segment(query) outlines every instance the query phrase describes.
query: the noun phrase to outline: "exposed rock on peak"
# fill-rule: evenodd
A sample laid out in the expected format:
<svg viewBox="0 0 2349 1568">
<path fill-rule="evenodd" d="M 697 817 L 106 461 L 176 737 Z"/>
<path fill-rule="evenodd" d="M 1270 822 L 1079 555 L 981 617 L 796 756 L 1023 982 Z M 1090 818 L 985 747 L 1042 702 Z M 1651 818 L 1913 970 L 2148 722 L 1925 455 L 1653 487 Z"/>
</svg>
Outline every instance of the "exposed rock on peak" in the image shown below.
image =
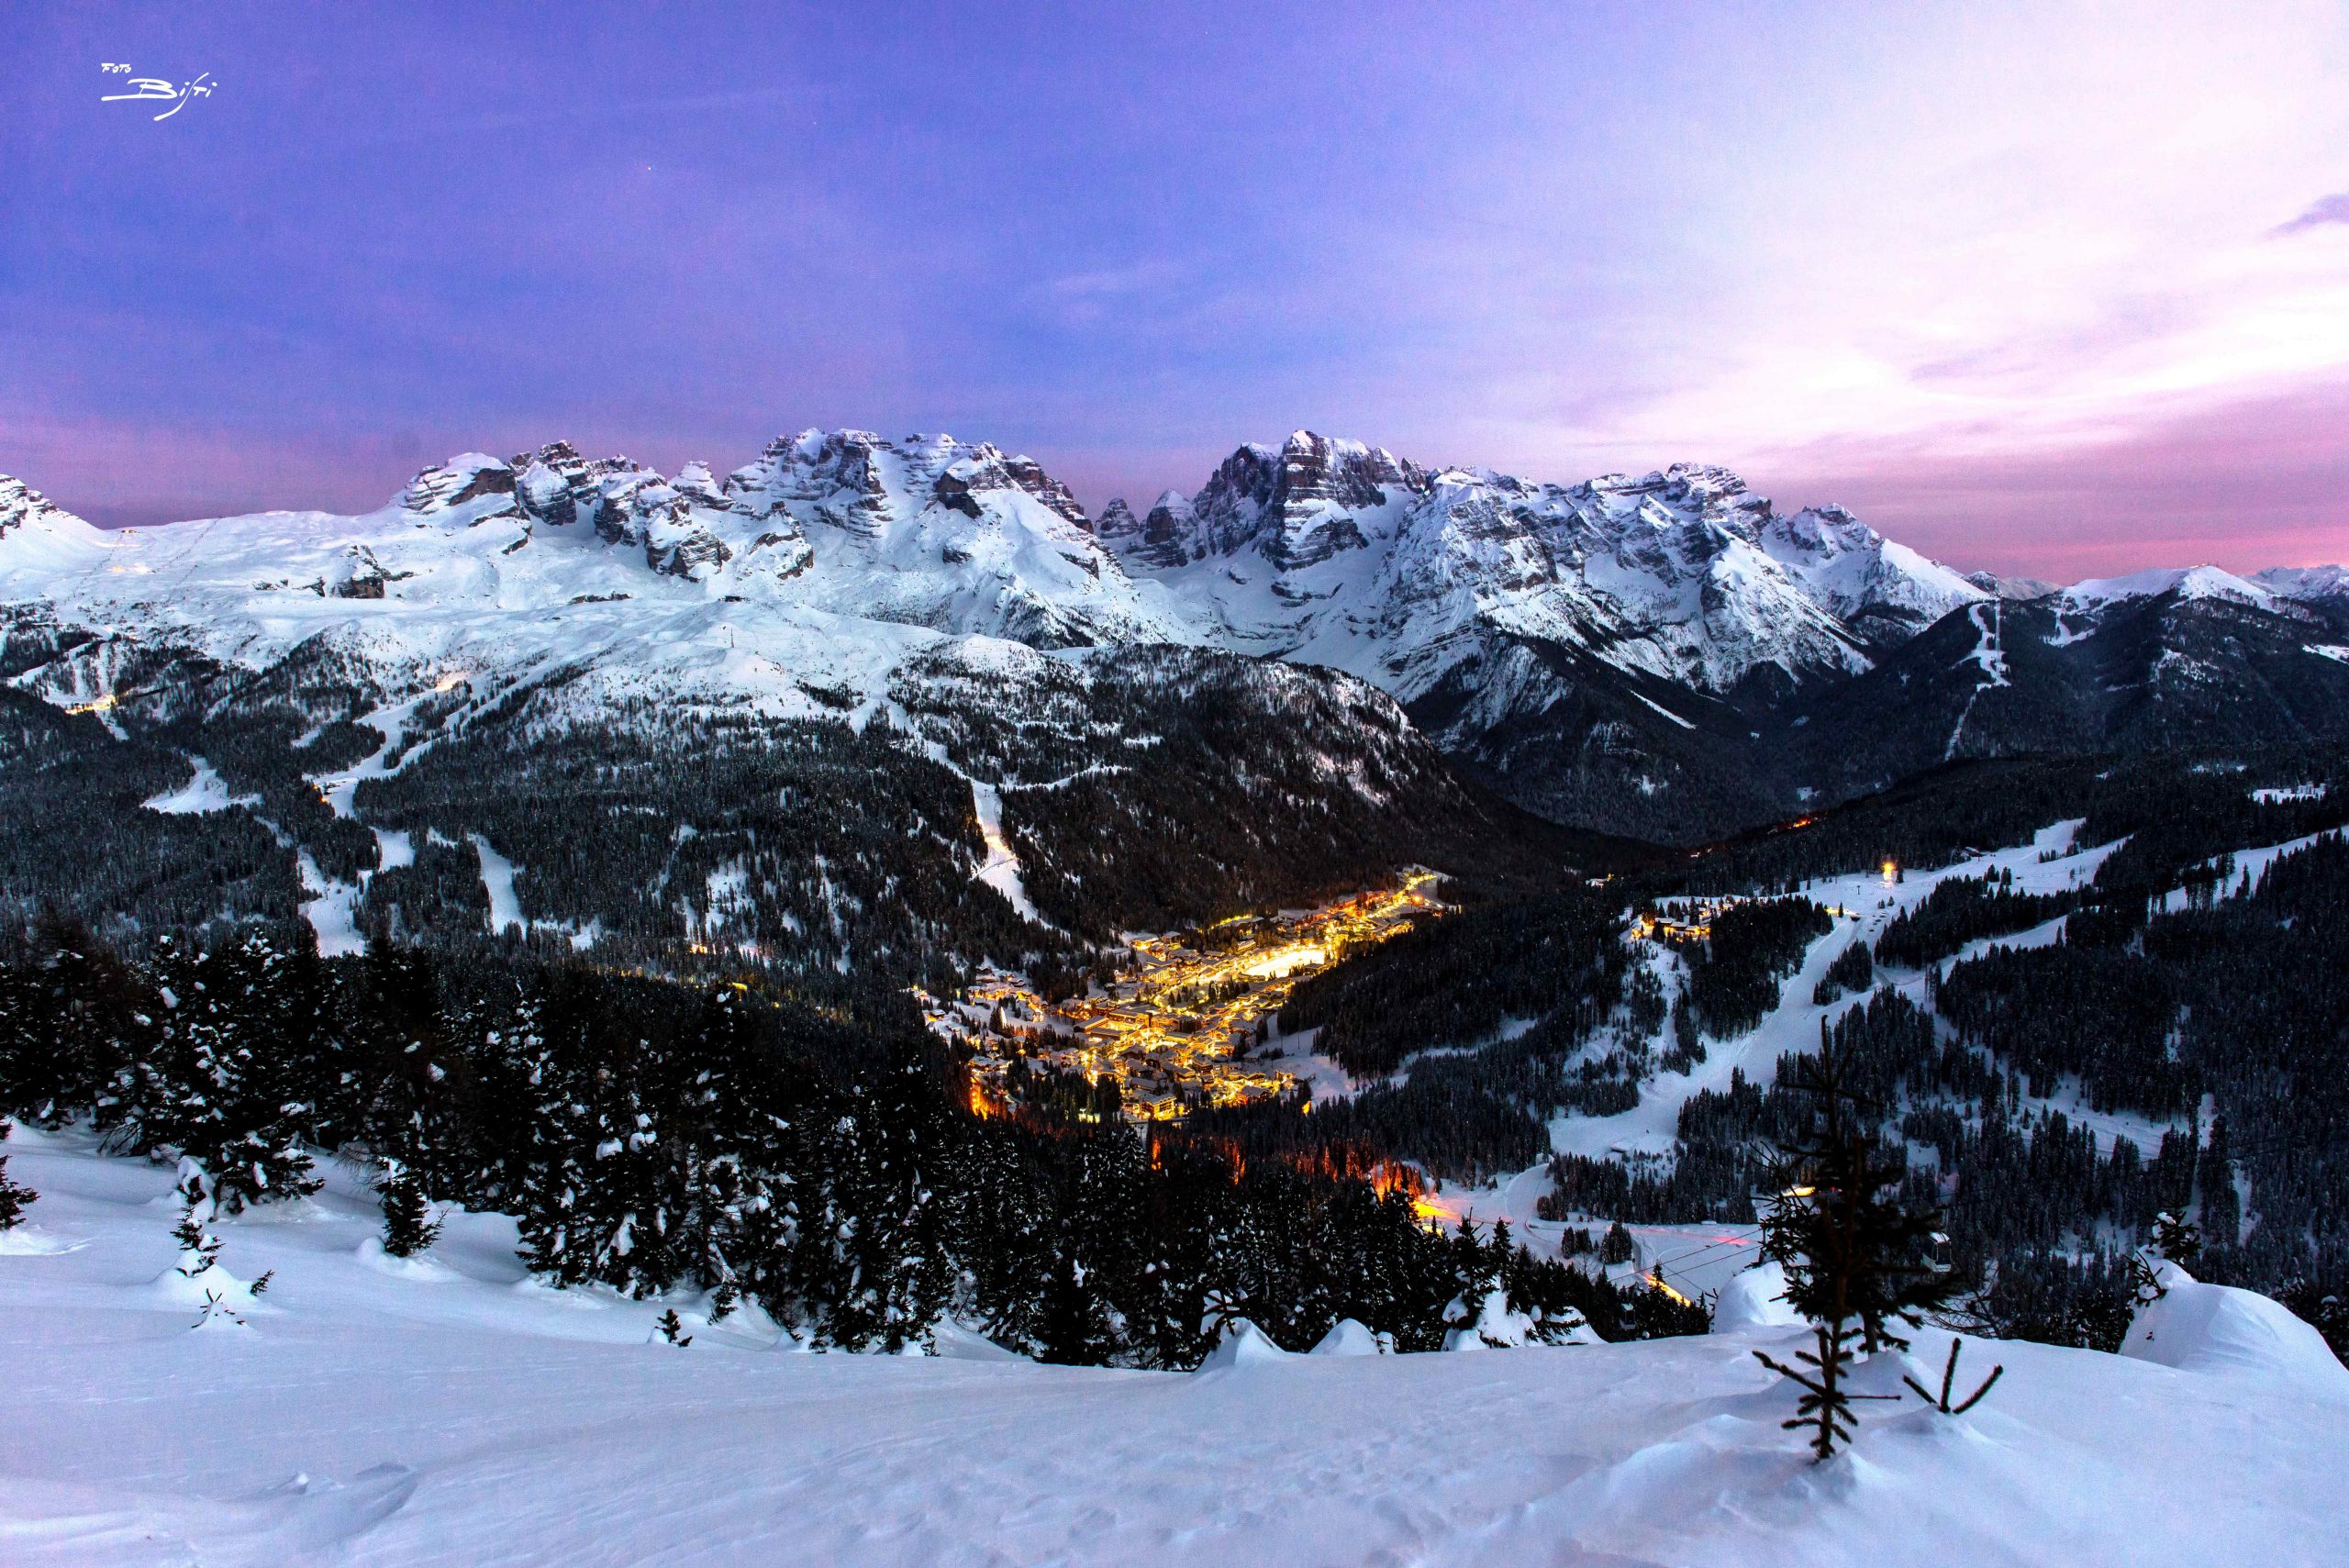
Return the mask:
<svg viewBox="0 0 2349 1568">
<path fill-rule="evenodd" d="M 517 475 L 510 465 L 485 453 L 468 452 L 420 471 L 394 503 L 403 510 L 423 516 L 437 516 L 473 503 L 504 497 L 502 504 L 474 508 L 466 520 L 478 522 L 493 516 L 511 515 L 516 509 L 511 498 L 516 491 Z"/>
<path fill-rule="evenodd" d="M 1277 449 L 1253 444 L 1243 446 L 1229 457 L 1192 501 L 1186 552 L 1189 557 L 1232 554 L 1252 545 L 1282 570 L 1312 565 L 1367 542 L 1353 514 L 1425 494 L 1429 476 L 1383 450 L 1298 430 Z"/>
<path fill-rule="evenodd" d="M 737 506 L 757 518 L 783 510 L 865 538 L 879 538 L 894 517 L 880 453 L 886 444 L 872 432 L 846 429 L 829 433 L 810 428 L 793 438 L 777 437 L 756 462 L 735 471 L 725 482 L 725 492 Z"/>
<path fill-rule="evenodd" d="M 0 539 L 20 529 L 32 533 L 61 531 L 77 535 L 95 533 L 91 524 L 53 504 L 40 492 L 11 475 L 0 474 Z"/>
<path fill-rule="evenodd" d="M 1022 456 L 1007 457 L 989 442 L 965 448 L 939 472 L 932 491 L 940 503 L 975 518 L 982 513 L 976 497 L 988 492 L 1016 489 L 1036 499 L 1049 510 L 1078 528 L 1089 530 L 1092 523 L 1071 492 L 1058 481 L 1048 475 L 1033 459 Z M 952 447 L 952 438 L 940 439 Z"/>
<path fill-rule="evenodd" d="M 1062 483 L 1047 474 L 1033 459 L 1024 456 L 1001 458 L 1000 466 L 1010 482 L 1080 528 L 1090 527 L 1085 513 L 1074 495 Z M 982 449 L 991 454 L 995 450 L 990 446 Z"/>
<path fill-rule="evenodd" d="M 1139 559 L 1151 565 L 1163 568 L 1179 565 L 1191 555 L 1197 520 L 1190 499 L 1172 488 L 1162 494 L 1143 519 L 1135 548 Z"/>
</svg>

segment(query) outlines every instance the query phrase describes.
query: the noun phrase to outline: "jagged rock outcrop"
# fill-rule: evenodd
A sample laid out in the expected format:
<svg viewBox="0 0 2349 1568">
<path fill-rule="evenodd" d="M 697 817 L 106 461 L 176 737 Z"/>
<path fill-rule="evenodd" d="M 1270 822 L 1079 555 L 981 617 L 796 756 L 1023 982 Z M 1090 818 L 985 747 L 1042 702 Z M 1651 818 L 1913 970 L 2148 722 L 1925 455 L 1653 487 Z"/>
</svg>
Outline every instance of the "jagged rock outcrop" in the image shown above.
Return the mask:
<svg viewBox="0 0 2349 1568">
<path fill-rule="evenodd" d="M 439 516 L 479 501 L 490 504 L 473 506 L 467 517 L 471 523 L 494 517 L 519 514 L 514 499 L 517 477 L 512 466 L 484 453 L 472 451 L 420 471 L 395 501 L 399 509 L 425 517 Z"/>
<path fill-rule="evenodd" d="M 31 524 L 35 532 L 54 528 L 66 519 L 84 529 L 89 526 L 55 506 L 45 495 L 15 477 L 0 473 L 0 538 L 4 538 L 28 524 Z"/>
<path fill-rule="evenodd" d="M 1383 450 L 1299 430 L 1277 449 L 1253 444 L 1238 449 L 1179 511 L 1163 496 L 1149 516 L 1141 541 L 1158 562 L 1171 563 L 1177 549 L 1186 560 L 1230 554 L 1253 547 L 1278 569 L 1308 566 L 1365 543 L 1354 513 L 1386 506 L 1394 494 L 1424 494 L 1428 475 Z"/>
</svg>

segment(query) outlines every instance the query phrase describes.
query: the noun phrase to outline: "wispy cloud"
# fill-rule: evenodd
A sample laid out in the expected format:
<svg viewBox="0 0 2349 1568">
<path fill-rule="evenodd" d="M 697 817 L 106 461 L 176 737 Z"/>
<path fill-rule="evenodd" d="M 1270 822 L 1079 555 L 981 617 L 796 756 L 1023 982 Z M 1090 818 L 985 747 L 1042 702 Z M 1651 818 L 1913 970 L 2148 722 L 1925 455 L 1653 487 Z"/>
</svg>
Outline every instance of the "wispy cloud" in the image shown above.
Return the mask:
<svg viewBox="0 0 2349 1568">
<path fill-rule="evenodd" d="M 2288 236 L 2322 226 L 2339 224 L 2349 225 L 2349 192 L 2328 195 L 2320 198 L 2298 217 L 2270 231 L 2271 238 Z"/>
</svg>

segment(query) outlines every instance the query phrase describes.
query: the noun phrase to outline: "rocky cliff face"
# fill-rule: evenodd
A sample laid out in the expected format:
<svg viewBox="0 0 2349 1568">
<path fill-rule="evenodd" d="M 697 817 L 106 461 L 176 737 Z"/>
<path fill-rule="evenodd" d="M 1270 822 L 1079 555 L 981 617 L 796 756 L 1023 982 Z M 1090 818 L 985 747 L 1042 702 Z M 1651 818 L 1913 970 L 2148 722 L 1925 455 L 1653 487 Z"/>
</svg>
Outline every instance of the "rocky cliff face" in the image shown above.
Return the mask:
<svg viewBox="0 0 2349 1568">
<path fill-rule="evenodd" d="M 89 526 L 56 506 L 41 493 L 15 477 L 0 473 L 0 538 L 5 538 L 29 524 L 32 533 L 56 528 L 65 519 L 85 530 Z"/>
<path fill-rule="evenodd" d="M 1622 673 L 1693 686 L 1707 693 L 1777 692 L 1866 669 L 1874 650 L 1894 643 L 1984 592 L 1836 509 L 1781 516 L 1726 470 L 1685 465 L 1639 478 L 1613 474 L 1574 486 L 1540 484 L 1477 469 L 1425 470 L 1376 449 L 1300 432 L 1279 448 L 1241 447 L 1192 496 L 1163 495 L 1138 526 L 1121 504 L 1106 539 L 1135 576 L 1159 582 L 1203 620 L 1208 636 L 1233 646 L 1344 667 L 1412 700 L 1447 683 L 1484 694 L 1464 722 L 1486 727 L 1524 710 L 1494 702 L 1499 684 L 1475 667 L 1520 639 L 1574 648 Z M 1558 695 L 1541 682 L 1508 684 L 1509 701 L 1544 706 Z"/>
<path fill-rule="evenodd" d="M 1365 543 L 1354 514 L 1388 506 L 1397 495 L 1424 495 L 1429 480 L 1423 472 L 1382 450 L 1298 430 L 1278 448 L 1252 444 L 1240 448 L 1187 499 L 1171 492 L 1152 507 L 1142 538 L 1152 563 L 1162 567 L 1252 550 L 1281 570 L 1311 566 Z"/>
</svg>

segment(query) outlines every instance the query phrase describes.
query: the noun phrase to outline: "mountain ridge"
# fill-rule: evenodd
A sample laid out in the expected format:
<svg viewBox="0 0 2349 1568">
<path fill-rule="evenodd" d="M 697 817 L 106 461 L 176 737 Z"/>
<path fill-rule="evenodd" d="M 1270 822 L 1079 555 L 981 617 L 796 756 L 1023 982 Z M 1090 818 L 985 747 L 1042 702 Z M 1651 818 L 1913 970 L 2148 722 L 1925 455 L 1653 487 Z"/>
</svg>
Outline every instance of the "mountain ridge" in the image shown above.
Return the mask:
<svg viewBox="0 0 2349 1568">
<path fill-rule="evenodd" d="M 2157 570 L 2060 587 L 1943 567 L 1831 504 L 1783 513 L 1729 470 L 1698 463 L 1557 485 L 1467 467 L 1428 468 L 1377 447 L 1308 432 L 1236 448 L 1193 493 L 1165 492 L 1143 514 L 1115 499 L 1096 518 L 1033 459 L 950 437 L 812 429 L 779 437 L 732 471 L 690 462 L 671 477 L 624 457 L 589 459 L 562 440 L 504 459 L 472 451 L 424 469 L 375 513 L 268 513 L 107 533 L 13 480 L 0 480 L 0 599 L 19 624 L 50 617 L 57 656 L 13 673 L 19 685 L 71 706 L 105 699 L 125 642 L 173 639 L 234 663 L 280 656 L 313 636 L 402 683 L 483 662 L 514 670 L 582 667 L 608 702 L 641 701 L 648 672 L 662 690 L 792 721 L 880 710 L 896 668 L 938 637 L 994 639 L 1063 656 L 1085 648 L 1165 644 L 1327 667 L 1382 688 L 1453 759 L 1517 805 L 1577 828 L 1688 843 L 1794 812 L 1984 744 L 2093 750 L 2176 732 L 2188 712 L 2246 735 L 2332 734 L 2343 723 L 2349 582 L 2340 569 Z M 2154 636 L 2152 718 L 2121 723 L 2087 689 L 2119 656 L 2023 657 L 2025 691 L 1998 679 L 1981 617 L 2052 650 Z M 2223 604 L 2249 612 L 2264 651 L 2252 662 L 2185 647 Z M 2188 668 L 2258 689 L 2246 703 L 2200 702 Z M 1948 668 L 1916 669 L 1920 642 L 1962 649 Z M 1875 702 L 1920 682 L 1953 697 Z M 2158 601 L 2188 607 L 2147 621 L 2128 609 Z M 75 642 L 65 622 L 110 628 Z"/>
</svg>

